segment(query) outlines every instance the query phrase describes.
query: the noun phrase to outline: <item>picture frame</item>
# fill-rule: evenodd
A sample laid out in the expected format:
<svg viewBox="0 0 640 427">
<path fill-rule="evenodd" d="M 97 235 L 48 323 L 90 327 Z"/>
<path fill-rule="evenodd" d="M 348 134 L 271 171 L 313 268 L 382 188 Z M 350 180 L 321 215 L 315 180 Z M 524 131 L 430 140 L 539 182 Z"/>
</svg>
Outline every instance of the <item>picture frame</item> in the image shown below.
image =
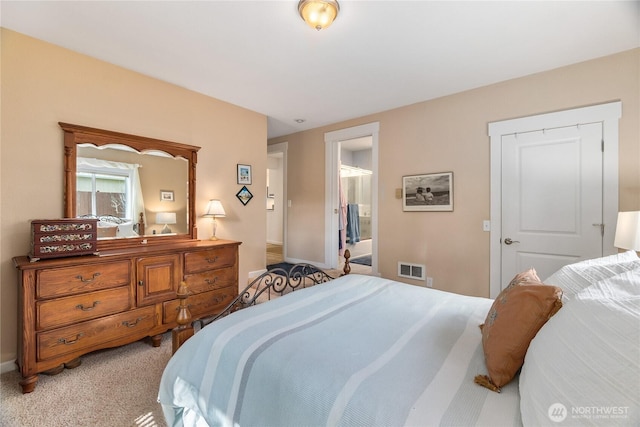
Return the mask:
<svg viewBox="0 0 640 427">
<path fill-rule="evenodd" d="M 252 193 L 250 192 L 246 186 L 244 186 L 237 192 L 236 197 L 240 200 L 242 204 L 246 206 L 253 197 Z"/>
<path fill-rule="evenodd" d="M 443 172 L 441 173 L 434 173 L 403 176 L 402 189 L 403 211 L 453 211 L 454 190 L 453 181 L 453 172 Z"/>
<path fill-rule="evenodd" d="M 168 190 L 160 190 L 160 200 L 163 201 L 174 202 L 175 200 L 174 191 Z"/>
<path fill-rule="evenodd" d="M 237 184 L 242 185 L 252 185 L 252 179 L 251 166 L 243 164 L 237 164 Z"/>
</svg>

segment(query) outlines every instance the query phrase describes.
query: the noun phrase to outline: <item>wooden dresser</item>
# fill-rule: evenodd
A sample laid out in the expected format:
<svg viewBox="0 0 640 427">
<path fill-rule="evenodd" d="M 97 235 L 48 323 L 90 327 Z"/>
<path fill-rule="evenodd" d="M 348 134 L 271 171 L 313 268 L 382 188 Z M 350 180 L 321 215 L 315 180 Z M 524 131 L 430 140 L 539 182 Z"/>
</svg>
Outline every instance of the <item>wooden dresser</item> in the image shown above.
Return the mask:
<svg viewBox="0 0 640 427">
<path fill-rule="evenodd" d="M 190 308 L 194 318 L 216 314 L 238 295 L 238 242 L 221 240 L 213 241 L 195 241 L 148 245 L 127 249 L 104 251 L 97 255 L 80 256 L 31 262 L 27 256 L 13 258 L 19 278 L 18 345 L 18 357 L 16 362 L 23 378 L 20 382 L 23 393 L 33 392 L 40 372 L 52 374 L 80 365 L 80 356 L 95 350 L 119 346 L 150 336 L 154 346 L 159 346 L 164 332 L 176 326 L 178 302 L 176 292 L 182 279 L 188 284 L 191 293 Z"/>
</svg>

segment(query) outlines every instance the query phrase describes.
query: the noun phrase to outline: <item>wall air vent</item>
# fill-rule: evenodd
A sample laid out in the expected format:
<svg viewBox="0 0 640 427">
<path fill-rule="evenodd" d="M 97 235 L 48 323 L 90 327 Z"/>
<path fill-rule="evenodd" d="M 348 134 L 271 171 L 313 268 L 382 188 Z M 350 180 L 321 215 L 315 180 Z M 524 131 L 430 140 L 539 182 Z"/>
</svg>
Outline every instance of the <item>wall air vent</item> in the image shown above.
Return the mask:
<svg viewBox="0 0 640 427">
<path fill-rule="evenodd" d="M 416 264 L 404 262 L 398 262 L 398 276 L 411 279 L 422 280 L 424 281 L 426 278 L 426 266 L 421 264 Z"/>
</svg>

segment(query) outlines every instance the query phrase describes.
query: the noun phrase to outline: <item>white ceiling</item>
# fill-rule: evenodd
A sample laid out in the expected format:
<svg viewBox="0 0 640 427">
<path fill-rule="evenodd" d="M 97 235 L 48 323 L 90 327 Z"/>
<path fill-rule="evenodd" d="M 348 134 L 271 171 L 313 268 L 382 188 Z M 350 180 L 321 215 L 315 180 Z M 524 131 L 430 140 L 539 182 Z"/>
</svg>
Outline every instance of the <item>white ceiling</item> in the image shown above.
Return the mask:
<svg viewBox="0 0 640 427">
<path fill-rule="evenodd" d="M 270 138 L 346 120 L 634 48 L 640 46 L 640 2 L 636 1 L 354 1 L 340 0 L 340 15 L 331 27 L 319 32 L 308 27 L 297 14 L 297 0 L 279 1 L 70 1 L 18 2 L 1 0 L 0 18 L 3 27 L 163 80 L 266 115 Z"/>
</svg>

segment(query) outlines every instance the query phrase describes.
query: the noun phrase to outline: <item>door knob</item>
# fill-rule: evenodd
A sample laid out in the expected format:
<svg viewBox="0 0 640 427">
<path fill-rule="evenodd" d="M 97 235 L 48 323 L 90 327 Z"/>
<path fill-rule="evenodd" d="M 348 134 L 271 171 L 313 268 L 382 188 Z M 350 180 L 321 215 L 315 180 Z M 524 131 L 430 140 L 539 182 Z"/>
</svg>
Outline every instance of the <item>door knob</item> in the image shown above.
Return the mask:
<svg viewBox="0 0 640 427">
<path fill-rule="evenodd" d="M 510 245 L 514 243 L 520 243 L 519 241 L 515 241 L 510 238 L 506 238 L 505 240 L 504 238 L 504 242 L 506 245 Z"/>
</svg>

